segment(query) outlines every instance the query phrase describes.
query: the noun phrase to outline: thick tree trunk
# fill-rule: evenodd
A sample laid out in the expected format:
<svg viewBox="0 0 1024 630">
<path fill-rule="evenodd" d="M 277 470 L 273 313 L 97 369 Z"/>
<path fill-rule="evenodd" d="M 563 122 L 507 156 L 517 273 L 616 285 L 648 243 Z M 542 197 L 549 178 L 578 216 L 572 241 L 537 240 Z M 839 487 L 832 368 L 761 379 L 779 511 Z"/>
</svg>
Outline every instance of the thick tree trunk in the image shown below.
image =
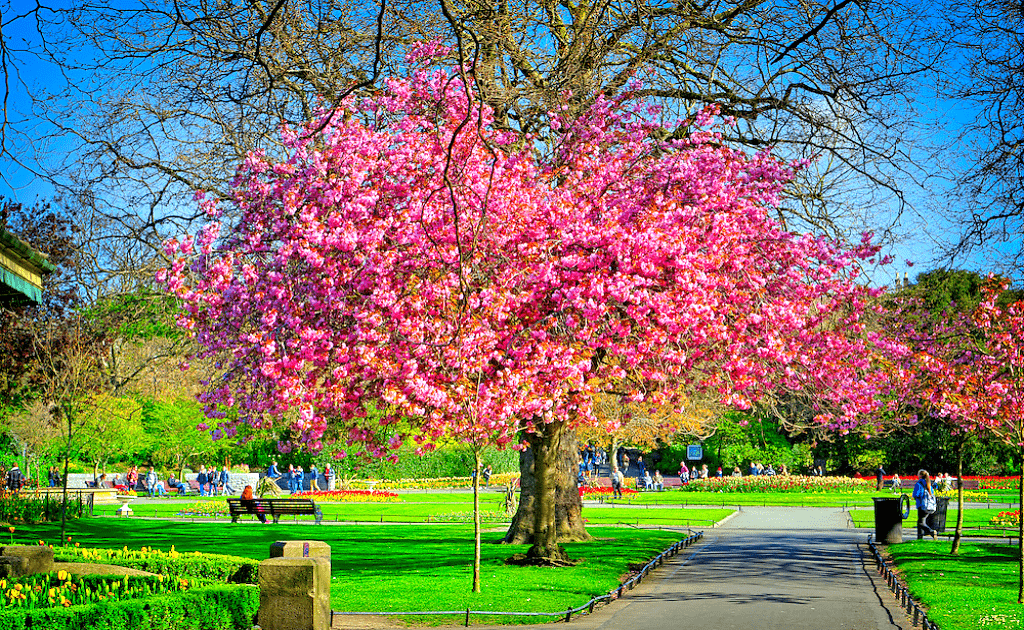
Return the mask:
<svg viewBox="0 0 1024 630">
<path fill-rule="evenodd" d="M 560 542 L 591 540 L 591 536 L 586 532 L 581 514 L 582 506 L 576 482 L 578 467 L 577 444 L 574 435 L 565 431 L 560 423 L 557 427 L 549 424 L 544 435 L 527 435 L 526 439 L 531 447 L 520 454 L 521 492 L 519 507 L 505 538 L 505 542 L 516 544 L 549 544 L 540 541 L 553 541 L 556 546 Z"/>
</svg>

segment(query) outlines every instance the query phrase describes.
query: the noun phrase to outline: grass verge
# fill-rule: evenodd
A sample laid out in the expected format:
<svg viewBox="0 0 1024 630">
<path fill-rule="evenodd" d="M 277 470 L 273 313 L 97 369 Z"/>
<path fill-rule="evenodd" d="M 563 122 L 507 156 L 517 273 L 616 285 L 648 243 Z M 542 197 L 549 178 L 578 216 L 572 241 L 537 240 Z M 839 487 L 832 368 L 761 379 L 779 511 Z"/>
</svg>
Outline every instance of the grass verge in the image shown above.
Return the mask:
<svg viewBox="0 0 1024 630">
<path fill-rule="evenodd" d="M 558 568 L 515 567 L 503 563 L 512 554 L 525 551 L 527 546 L 497 544 L 505 529 L 487 532 L 482 550 L 482 594 L 470 593 L 473 549 L 471 527 L 460 525 L 371 526 L 334 526 L 294 525 L 262 526 L 258 524 L 186 523 L 153 520 L 93 518 L 69 523 L 70 538 L 84 547 L 122 548 L 156 547 L 167 551 L 173 544 L 178 552 L 198 551 L 267 559 L 271 542 L 283 539 L 311 539 L 327 541 L 332 551 L 332 609 L 343 611 L 491 610 L 498 611 L 554 612 L 581 605 L 592 597 L 616 588 L 633 563 L 642 563 L 685 536 L 685 532 L 612 527 L 589 527 L 595 541 L 566 544 L 571 557 L 581 561 L 576 567 Z M 54 544 L 59 536 L 59 525 L 42 524 L 17 528 L 15 543 L 32 543 L 40 539 Z M 539 618 L 494 618 L 480 618 L 476 622 L 537 623 Z M 452 623 L 459 620 L 447 617 L 433 620 L 416 618 L 419 622 Z"/>
<path fill-rule="evenodd" d="M 1017 604 L 1017 547 L 985 543 L 964 543 L 958 556 L 950 556 L 950 543 L 924 540 L 888 546 L 888 550 L 899 571 L 903 575 L 914 598 L 926 607 L 929 618 L 944 630 L 976 630 L 1024 627 L 1024 606 Z"/>
</svg>

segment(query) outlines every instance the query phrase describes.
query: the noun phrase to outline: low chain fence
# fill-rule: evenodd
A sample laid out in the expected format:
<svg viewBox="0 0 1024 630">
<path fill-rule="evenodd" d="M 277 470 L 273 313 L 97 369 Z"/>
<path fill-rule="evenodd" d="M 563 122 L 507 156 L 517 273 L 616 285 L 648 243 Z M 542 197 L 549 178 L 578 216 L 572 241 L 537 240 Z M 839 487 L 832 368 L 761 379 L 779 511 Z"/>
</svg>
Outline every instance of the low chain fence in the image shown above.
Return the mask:
<svg viewBox="0 0 1024 630">
<path fill-rule="evenodd" d="M 704 534 L 701 530 L 672 545 L 649 562 L 637 573 L 614 589 L 603 595 L 597 596 L 580 606 L 557 612 L 513 612 L 472 610 L 440 611 L 382 612 L 364 612 L 332 611 L 332 622 L 334 616 L 422 616 L 426 615 L 443 616 L 455 616 L 463 618 L 464 625 L 469 627 L 471 616 L 548 617 L 562 617 L 565 622 L 569 622 L 575 614 L 591 614 L 599 603 L 609 602 L 622 597 L 624 593 L 638 586 L 649 574 L 652 570 L 662 565 L 666 559 L 674 556 L 702 538 Z"/>
<path fill-rule="evenodd" d="M 912 615 L 912 622 L 914 627 L 920 626 L 925 630 L 939 630 L 939 626 L 930 620 L 925 612 L 920 606 L 910 595 L 908 588 L 901 582 L 896 574 L 882 557 L 870 533 L 867 540 L 874 556 L 878 573 L 884 577 L 888 586 L 902 609 L 910 616 Z"/>
</svg>

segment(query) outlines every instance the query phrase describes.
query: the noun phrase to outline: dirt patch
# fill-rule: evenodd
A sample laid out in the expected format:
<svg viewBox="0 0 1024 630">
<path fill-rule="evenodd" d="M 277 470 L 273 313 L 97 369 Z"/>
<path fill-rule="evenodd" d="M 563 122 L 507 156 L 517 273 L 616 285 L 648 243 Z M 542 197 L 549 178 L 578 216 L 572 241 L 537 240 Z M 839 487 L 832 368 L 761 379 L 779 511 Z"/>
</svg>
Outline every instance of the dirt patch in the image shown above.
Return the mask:
<svg viewBox="0 0 1024 630">
<path fill-rule="evenodd" d="M 64 570 L 74 575 L 125 575 L 152 576 L 156 574 L 136 569 L 114 565 L 105 564 L 87 563 L 57 562 L 53 564 L 55 570 Z"/>
</svg>

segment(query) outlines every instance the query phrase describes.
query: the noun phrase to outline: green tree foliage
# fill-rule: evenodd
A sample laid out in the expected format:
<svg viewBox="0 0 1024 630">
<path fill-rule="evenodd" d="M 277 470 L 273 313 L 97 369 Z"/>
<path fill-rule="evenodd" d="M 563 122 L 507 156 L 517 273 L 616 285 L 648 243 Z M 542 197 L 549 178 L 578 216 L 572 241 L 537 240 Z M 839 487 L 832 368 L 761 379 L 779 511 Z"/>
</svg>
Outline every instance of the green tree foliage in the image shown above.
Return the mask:
<svg viewBox="0 0 1024 630">
<path fill-rule="evenodd" d="M 185 398 L 176 398 L 164 401 L 160 400 L 147 401 L 143 406 L 143 423 L 154 448 L 151 454 L 152 463 L 157 466 L 172 469 L 180 476 L 183 470 L 190 462 L 197 461 L 200 457 L 213 458 L 216 447 L 209 434 L 196 428 L 203 418 L 202 407 L 193 400 Z"/>
<path fill-rule="evenodd" d="M 792 472 L 798 472 L 811 464 L 810 447 L 800 441 L 786 436 L 776 420 L 762 414 L 738 412 L 729 412 L 722 416 L 716 426 L 715 433 L 703 442 L 704 458 L 701 463 L 707 463 L 712 471 L 720 465 L 726 475 L 737 465 L 745 474 L 750 462 L 755 461 L 773 465 L 778 471 L 783 464 Z M 665 450 L 659 467 L 664 473 L 677 474 L 680 462 L 686 457 L 685 445 L 677 445 Z"/>
</svg>

